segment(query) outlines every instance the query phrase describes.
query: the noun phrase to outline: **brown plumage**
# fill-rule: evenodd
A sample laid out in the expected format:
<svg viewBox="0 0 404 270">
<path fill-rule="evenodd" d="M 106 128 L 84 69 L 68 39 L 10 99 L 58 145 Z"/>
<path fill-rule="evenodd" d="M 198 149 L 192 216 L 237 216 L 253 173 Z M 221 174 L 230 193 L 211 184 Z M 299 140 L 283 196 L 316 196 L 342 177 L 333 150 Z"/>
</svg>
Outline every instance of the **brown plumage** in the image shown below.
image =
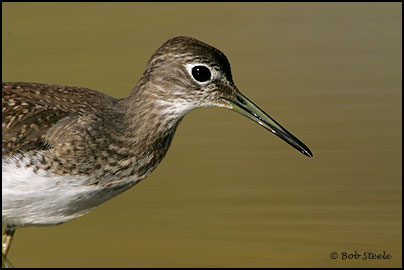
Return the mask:
<svg viewBox="0 0 404 270">
<path fill-rule="evenodd" d="M 229 62 L 223 53 L 210 45 L 189 37 L 176 37 L 167 41 L 155 52 L 147 63 L 146 70 L 133 90 L 126 98 L 118 99 L 87 88 L 41 84 L 37 83 L 6 82 L 2 84 L 2 220 L 8 227 L 6 239 L 11 239 L 15 226 L 46 225 L 60 224 L 83 215 L 96 206 L 124 191 L 146 177 L 156 167 L 166 154 L 178 125 L 184 116 L 193 109 L 208 106 L 225 107 L 236 111 L 258 123 L 280 137 L 305 155 L 311 157 L 311 152 L 306 146 L 239 92 L 233 82 Z"/>
<path fill-rule="evenodd" d="M 175 102 L 183 100 L 196 107 L 205 105 L 197 100 L 206 99 L 206 92 L 201 91 L 200 86 L 189 80 L 183 79 L 188 76 L 183 69 L 183 64 L 187 61 L 198 61 L 209 64 L 214 68 L 225 70 L 231 83 L 230 66 L 224 54 L 209 45 L 188 37 L 177 37 L 166 42 L 150 59 L 145 72 L 136 87 L 127 98 L 117 99 L 87 88 L 29 83 L 3 83 L 2 110 L 2 155 L 7 156 L 31 153 L 41 153 L 40 161 L 31 161 L 30 166 L 34 166 L 34 170 L 44 169 L 58 175 L 68 174 L 77 175 L 95 175 L 88 182 L 108 185 L 122 181 L 136 174 L 135 181 L 141 178 L 161 161 L 169 146 L 176 128 L 185 113 L 183 112 L 171 114 L 163 111 L 169 110 L 170 105 L 156 104 L 156 100 L 165 100 Z M 226 82 L 226 88 L 229 97 L 236 89 Z M 215 94 L 216 89 L 212 89 L 209 95 Z M 184 92 L 174 94 L 179 89 Z M 189 91 L 189 95 L 184 94 Z"/>
</svg>

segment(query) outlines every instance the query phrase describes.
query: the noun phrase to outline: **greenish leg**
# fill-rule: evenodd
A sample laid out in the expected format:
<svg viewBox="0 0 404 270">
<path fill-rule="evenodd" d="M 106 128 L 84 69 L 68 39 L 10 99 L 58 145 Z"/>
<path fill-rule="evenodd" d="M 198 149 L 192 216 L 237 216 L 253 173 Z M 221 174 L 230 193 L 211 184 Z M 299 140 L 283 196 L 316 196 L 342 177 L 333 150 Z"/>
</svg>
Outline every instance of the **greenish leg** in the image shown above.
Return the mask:
<svg viewBox="0 0 404 270">
<path fill-rule="evenodd" d="M 13 267 L 9 260 L 7 259 L 7 255 L 10 248 L 14 233 L 15 233 L 16 227 L 11 225 L 7 225 L 5 232 L 3 236 L 2 243 L 2 267 L 4 268 L 8 268 Z"/>
</svg>

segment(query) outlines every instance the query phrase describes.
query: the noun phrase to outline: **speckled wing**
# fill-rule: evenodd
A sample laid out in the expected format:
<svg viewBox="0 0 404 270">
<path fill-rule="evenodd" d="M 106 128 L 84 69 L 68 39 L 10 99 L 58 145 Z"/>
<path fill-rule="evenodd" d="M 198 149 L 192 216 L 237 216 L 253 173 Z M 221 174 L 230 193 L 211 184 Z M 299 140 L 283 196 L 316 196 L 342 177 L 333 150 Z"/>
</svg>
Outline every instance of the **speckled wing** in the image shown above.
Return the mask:
<svg viewBox="0 0 404 270">
<path fill-rule="evenodd" d="M 11 156 L 19 152 L 25 152 L 33 150 L 43 150 L 52 148 L 52 143 L 49 139 L 54 134 L 61 134 L 61 130 L 70 123 L 76 120 L 78 116 L 93 112 L 102 104 L 113 104 L 115 99 L 111 97 L 90 89 L 84 88 L 52 85 L 33 83 L 8 83 L 2 82 L 2 156 Z M 91 104 L 86 103 L 90 100 Z"/>
</svg>

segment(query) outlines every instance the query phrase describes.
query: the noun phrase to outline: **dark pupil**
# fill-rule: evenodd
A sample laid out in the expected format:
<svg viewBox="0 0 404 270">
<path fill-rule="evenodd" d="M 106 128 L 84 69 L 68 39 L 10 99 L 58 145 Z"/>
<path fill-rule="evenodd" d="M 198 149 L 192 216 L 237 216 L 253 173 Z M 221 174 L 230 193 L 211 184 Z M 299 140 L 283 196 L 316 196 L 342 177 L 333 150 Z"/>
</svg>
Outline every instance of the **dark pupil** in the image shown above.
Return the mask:
<svg viewBox="0 0 404 270">
<path fill-rule="evenodd" d="M 211 76 L 210 70 L 207 67 L 203 66 L 194 66 L 192 70 L 192 74 L 195 79 L 200 82 L 205 82 L 209 80 L 210 80 Z"/>
</svg>

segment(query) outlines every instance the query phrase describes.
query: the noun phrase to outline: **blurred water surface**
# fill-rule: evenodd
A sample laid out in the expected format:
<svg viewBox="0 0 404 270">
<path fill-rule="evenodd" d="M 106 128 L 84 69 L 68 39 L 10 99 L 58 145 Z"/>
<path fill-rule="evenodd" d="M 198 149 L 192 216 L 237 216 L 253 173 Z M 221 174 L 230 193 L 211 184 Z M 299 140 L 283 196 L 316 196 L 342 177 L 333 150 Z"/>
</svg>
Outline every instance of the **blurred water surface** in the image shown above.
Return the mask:
<svg viewBox="0 0 404 270">
<path fill-rule="evenodd" d="M 307 158 L 258 125 L 235 113 L 217 108 L 198 109 L 186 116 L 180 126 L 168 154 L 156 171 L 139 185 L 99 207 L 86 216 L 60 226 L 18 229 L 9 256 L 15 266 L 28 267 L 302 267 L 400 267 L 402 263 L 402 38 L 402 3 L 341 4 L 251 3 L 2 3 L 2 81 L 23 81 L 89 87 L 120 98 L 126 96 L 140 78 L 149 57 L 165 40 L 178 35 L 193 36 L 222 50 L 231 61 L 234 80 L 243 93 L 311 148 L 314 158 Z M 330 253 L 355 252 L 390 253 L 393 258 L 374 260 L 330 258 Z"/>
</svg>

